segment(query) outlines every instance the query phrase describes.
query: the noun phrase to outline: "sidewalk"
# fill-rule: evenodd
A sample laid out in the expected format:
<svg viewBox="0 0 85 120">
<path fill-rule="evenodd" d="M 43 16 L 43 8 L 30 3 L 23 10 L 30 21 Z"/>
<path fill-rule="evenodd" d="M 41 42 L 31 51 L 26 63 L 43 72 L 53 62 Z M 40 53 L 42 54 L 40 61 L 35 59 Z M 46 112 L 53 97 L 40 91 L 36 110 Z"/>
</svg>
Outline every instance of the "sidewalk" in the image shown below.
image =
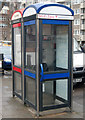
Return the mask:
<svg viewBox="0 0 85 120">
<path fill-rule="evenodd" d="M 5 76 L 1 77 L 0 78 L 0 119 L 2 115 L 3 118 L 36 118 L 35 114 L 34 114 L 29 111 L 33 110 L 28 107 L 24 106 L 21 100 L 16 97 L 14 98 L 12 98 L 12 76 L 8 75 L 10 76 L 3 75 Z M 81 105 L 77 103 L 75 102 L 77 101 L 73 101 L 73 111 L 72 113 L 65 109 L 61 110 L 55 110 L 55 113 L 51 113 L 50 115 L 46 114 L 48 112 L 44 112 L 44 115 L 39 117 L 42 118 L 83 118 L 83 102 Z M 1 85 L 2 87 L 2 92 L 1 91 Z M 2 110 L 1 111 L 1 107 L 2 105 Z M 83 93 L 82 91 L 82 95 L 83 97 Z M 1 96 L 1 92 L 2 94 Z M 2 82 L 2 85 L 1 84 Z M 2 104 L 1 103 L 2 101 Z"/>
<path fill-rule="evenodd" d="M 0 76 L 0 120 L 1 120 L 2 116 L 2 78 Z"/>
</svg>

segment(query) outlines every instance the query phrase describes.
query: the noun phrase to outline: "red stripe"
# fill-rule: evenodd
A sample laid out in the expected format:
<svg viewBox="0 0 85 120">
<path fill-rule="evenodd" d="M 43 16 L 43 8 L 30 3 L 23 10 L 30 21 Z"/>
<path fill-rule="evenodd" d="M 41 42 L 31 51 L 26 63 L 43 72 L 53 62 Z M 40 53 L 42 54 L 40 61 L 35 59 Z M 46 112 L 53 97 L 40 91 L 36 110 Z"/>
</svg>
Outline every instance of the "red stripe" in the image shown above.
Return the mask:
<svg viewBox="0 0 85 120">
<path fill-rule="evenodd" d="M 11 21 L 13 16 L 16 12 L 20 12 L 20 13 L 22 17 L 23 12 L 25 8 L 22 9 L 18 10 L 17 10 L 12 14 L 11 19 Z"/>
<path fill-rule="evenodd" d="M 21 73 L 23 71 L 21 69 L 13 66 L 13 70 L 18 72 Z"/>
<path fill-rule="evenodd" d="M 13 28 L 17 27 L 21 27 L 21 23 L 16 23 L 18 24 L 13 24 Z"/>
</svg>

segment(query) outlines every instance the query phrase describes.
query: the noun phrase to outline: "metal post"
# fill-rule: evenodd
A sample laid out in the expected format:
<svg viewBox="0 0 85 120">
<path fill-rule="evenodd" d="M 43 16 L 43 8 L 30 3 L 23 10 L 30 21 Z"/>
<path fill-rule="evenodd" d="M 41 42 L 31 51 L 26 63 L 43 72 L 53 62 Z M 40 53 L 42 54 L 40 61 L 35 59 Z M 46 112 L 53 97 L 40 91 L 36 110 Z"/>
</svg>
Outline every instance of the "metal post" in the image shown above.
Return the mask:
<svg viewBox="0 0 85 120">
<path fill-rule="evenodd" d="M 37 88 L 37 116 L 39 116 L 39 19 L 36 19 L 37 33 L 37 37 L 36 35 L 37 41 L 36 39 L 37 43 L 36 56 L 36 60 L 37 58 L 36 63 L 36 74 Z"/>
<path fill-rule="evenodd" d="M 12 38 L 12 88 L 13 88 L 12 92 L 13 98 L 15 96 L 14 93 L 14 75 L 13 71 L 14 59 L 14 31 L 12 27 L 12 23 L 11 25 L 12 35 L 11 40 Z"/>
<path fill-rule="evenodd" d="M 21 56 L 22 61 L 21 59 L 22 63 L 21 61 L 22 67 L 22 84 L 21 82 L 22 88 L 22 98 L 24 103 L 24 25 L 23 18 L 21 19 L 22 29 L 22 37 L 21 35 L 22 39 L 22 46 L 21 50 L 22 52 L 21 54 L 22 58 Z"/>
<path fill-rule="evenodd" d="M 0 74 L 4 75 L 4 71 L 3 62 L 4 57 L 3 59 L 3 54 L 0 54 L 0 63 L 1 61 L 0 70 Z"/>
<path fill-rule="evenodd" d="M 72 68 L 73 64 L 73 60 L 72 62 L 73 56 L 73 46 L 72 33 L 72 22 L 70 20 L 69 25 L 69 36 L 70 34 L 69 40 L 70 41 L 69 44 L 70 49 L 69 47 L 70 55 L 70 59 L 69 57 L 70 61 L 70 110 L 72 113 L 73 105 L 73 68 L 72 70 L 73 66 Z"/>
<path fill-rule="evenodd" d="M 3 64 L 4 60 L 4 54 L 2 54 L 2 75 L 4 75 L 4 68 Z"/>
</svg>

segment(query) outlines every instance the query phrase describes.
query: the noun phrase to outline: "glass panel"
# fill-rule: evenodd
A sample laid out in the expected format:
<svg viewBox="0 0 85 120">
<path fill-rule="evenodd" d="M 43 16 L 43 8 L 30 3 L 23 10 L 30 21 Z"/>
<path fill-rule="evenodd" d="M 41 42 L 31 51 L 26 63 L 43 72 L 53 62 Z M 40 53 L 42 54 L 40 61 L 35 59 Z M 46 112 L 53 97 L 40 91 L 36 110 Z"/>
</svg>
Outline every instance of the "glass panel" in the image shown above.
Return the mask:
<svg viewBox="0 0 85 120">
<path fill-rule="evenodd" d="M 19 27 L 15 28 L 14 29 L 14 65 L 19 66 L 17 67 L 21 67 L 21 28 L 17 28 Z"/>
<path fill-rule="evenodd" d="M 26 26 L 25 30 L 26 28 L 26 65 L 25 63 L 26 67 L 27 68 L 33 70 L 35 70 L 35 50 L 36 46 L 35 41 L 36 43 L 35 30 L 35 25 L 28 25 L 30 26 Z"/>
<path fill-rule="evenodd" d="M 59 68 L 68 69 L 68 26 L 57 26 L 56 29 L 57 34 L 56 37 L 56 66 Z"/>
<path fill-rule="evenodd" d="M 43 96 L 43 104 L 44 108 L 46 106 L 58 105 L 67 103 L 68 97 L 68 79 L 60 79 L 62 80 L 58 79 L 60 80 L 48 81 L 43 82 L 42 86 Z"/>
<path fill-rule="evenodd" d="M 66 79 L 61 80 L 63 79 L 59 80 L 57 80 L 56 83 L 56 95 L 66 100 L 68 100 L 68 90 L 67 92 L 68 88 L 68 80 Z"/>
<path fill-rule="evenodd" d="M 26 77 L 26 99 L 30 102 L 35 105 L 35 80 L 32 79 L 28 77 Z"/>
<path fill-rule="evenodd" d="M 20 95 L 21 95 L 21 74 L 14 72 L 14 87 L 15 85 L 14 91 Z"/>
<path fill-rule="evenodd" d="M 56 25 L 44 24 L 43 27 L 43 34 L 42 49 L 42 62 L 44 70 L 45 71 L 51 71 L 64 70 L 68 69 L 68 25 Z"/>
</svg>

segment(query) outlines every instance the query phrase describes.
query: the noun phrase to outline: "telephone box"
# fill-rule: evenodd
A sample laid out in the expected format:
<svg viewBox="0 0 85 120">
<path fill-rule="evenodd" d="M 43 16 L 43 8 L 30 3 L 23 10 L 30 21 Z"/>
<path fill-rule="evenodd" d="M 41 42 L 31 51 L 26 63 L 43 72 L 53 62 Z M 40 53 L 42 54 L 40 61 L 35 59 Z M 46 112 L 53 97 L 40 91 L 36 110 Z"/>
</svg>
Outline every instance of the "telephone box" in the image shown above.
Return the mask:
<svg viewBox="0 0 85 120">
<path fill-rule="evenodd" d="M 19 19 L 12 21 L 13 27 L 12 26 L 13 36 L 13 74 L 14 78 L 13 87 L 14 94 L 23 99 L 24 103 L 29 105 L 33 107 L 37 112 L 37 114 L 42 111 L 61 108 L 65 107 L 72 108 L 72 21 L 74 18 L 74 11 L 66 6 L 59 4 L 48 4 L 36 3 L 38 4 L 31 5 L 25 8 L 23 12 L 23 20 Z M 19 23 L 15 23 L 16 20 Z M 21 28 L 21 23 L 22 25 L 22 29 Z M 22 33 L 21 35 L 21 29 Z"/>
<path fill-rule="evenodd" d="M 23 89 L 22 82 L 23 84 L 22 79 L 22 49 L 21 51 L 22 47 L 22 22 L 21 24 L 22 14 L 24 9 L 20 9 L 22 10 L 16 10 L 13 14 L 11 18 L 12 30 L 12 62 L 13 70 L 12 68 L 13 72 L 12 71 L 13 75 L 13 96 L 15 96 L 15 95 L 19 97 L 21 100 L 22 98 L 23 91 L 22 93 L 23 90 L 21 89 Z"/>
<path fill-rule="evenodd" d="M 25 67 L 24 65 L 25 88 L 25 92 L 24 99 L 26 103 L 32 106 L 36 109 L 38 113 L 41 111 L 52 109 L 62 108 L 63 107 L 67 107 L 71 108 L 72 106 L 72 22 L 74 14 L 73 10 L 69 8 L 66 6 L 59 4 L 46 4 L 36 3 L 38 4 L 31 5 L 25 8 L 25 9 L 23 13 L 24 29 L 24 43 L 25 41 L 24 48 L 24 59 Z"/>
</svg>

